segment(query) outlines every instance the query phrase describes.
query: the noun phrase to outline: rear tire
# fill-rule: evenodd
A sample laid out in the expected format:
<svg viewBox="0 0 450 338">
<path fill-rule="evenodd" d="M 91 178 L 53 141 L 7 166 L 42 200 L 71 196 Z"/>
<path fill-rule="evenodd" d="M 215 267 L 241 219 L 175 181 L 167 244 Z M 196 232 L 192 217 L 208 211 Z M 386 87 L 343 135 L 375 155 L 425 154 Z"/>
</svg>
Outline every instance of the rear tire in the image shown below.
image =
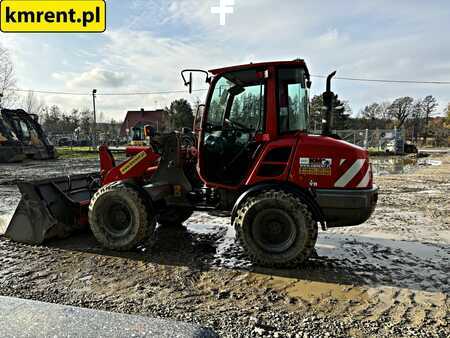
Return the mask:
<svg viewBox="0 0 450 338">
<path fill-rule="evenodd" d="M 182 224 L 192 216 L 193 212 L 194 211 L 190 208 L 170 208 L 161 214 L 158 218 L 158 223 L 163 227 L 178 227 L 182 226 Z"/>
<path fill-rule="evenodd" d="M 122 251 L 126 251 L 134 248 L 140 243 L 147 241 L 150 236 L 154 233 L 156 222 L 155 217 L 152 216 L 146 202 L 136 190 L 119 182 L 115 182 L 101 188 L 94 196 L 89 207 L 89 221 L 91 229 L 95 237 L 104 247 L 115 250 Z"/>
<path fill-rule="evenodd" d="M 244 249 L 254 262 L 262 266 L 281 267 L 290 267 L 297 266 L 306 261 L 313 253 L 318 233 L 317 225 L 306 205 L 294 195 L 283 191 L 270 190 L 248 198 L 239 208 L 234 223 L 238 240 Z"/>
</svg>

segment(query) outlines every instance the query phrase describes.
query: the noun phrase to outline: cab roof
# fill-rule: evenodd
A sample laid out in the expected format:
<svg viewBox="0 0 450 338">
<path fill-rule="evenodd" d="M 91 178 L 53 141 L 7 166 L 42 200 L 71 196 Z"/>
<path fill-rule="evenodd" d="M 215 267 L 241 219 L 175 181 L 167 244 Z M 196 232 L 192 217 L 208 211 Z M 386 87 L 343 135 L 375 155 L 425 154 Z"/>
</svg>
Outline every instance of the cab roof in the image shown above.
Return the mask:
<svg viewBox="0 0 450 338">
<path fill-rule="evenodd" d="M 210 73 L 216 76 L 225 73 L 235 71 L 248 69 L 253 68 L 261 68 L 275 66 L 299 66 L 303 67 L 306 71 L 307 76 L 309 79 L 309 72 L 306 64 L 303 59 L 297 59 L 292 61 L 274 61 L 270 62 L 252 63 L 240 65 L 226 67 L 209 70 Z"/>
</svg>

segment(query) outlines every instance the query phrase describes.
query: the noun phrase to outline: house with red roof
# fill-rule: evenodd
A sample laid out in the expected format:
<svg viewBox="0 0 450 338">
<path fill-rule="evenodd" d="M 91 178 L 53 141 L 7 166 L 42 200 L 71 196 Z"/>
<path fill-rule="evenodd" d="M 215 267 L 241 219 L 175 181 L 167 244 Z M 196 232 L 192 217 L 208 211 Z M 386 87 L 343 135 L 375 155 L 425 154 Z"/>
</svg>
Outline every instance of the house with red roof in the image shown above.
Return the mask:
<svg viewBox="0 0 450 338">
<path fill-rule="evenodd" d="M 133 128 L 142 128 L 146 125 L 150 125 L 154 127 L 158 132 L 165 128 L 166 123 L 165 118 L 165 111 L 161 109 L 155 110 L 147 110 L 143 109 L 136 111 L 128 111 L 125 119 L 121 127 L 120 133 L 120 137 L 130 137 Z"/>
</svg>

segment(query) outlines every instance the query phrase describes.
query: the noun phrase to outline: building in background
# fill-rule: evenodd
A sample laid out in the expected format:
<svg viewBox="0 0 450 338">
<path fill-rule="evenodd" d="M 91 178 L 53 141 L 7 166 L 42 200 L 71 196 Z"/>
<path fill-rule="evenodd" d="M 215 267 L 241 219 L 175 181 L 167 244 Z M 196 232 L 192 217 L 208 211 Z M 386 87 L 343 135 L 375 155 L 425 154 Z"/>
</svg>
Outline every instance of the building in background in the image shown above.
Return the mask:
<svg viewBox="0 0 450 338">
<path fill-rule="evenodd" d="M 166 122 L 165 115 L 165 111 L 161 109 L 155 110 L 148 110 L 142 109 L 138 111 L 128 111 L 125 119 L 121 127 L 120 134 L 120 138 L 126 138 L 130 139 L 133 129 L 143 129 L 145 125 L 150 125 L 154 127 L 158 132 L 165 129 Z"/>
</svg>

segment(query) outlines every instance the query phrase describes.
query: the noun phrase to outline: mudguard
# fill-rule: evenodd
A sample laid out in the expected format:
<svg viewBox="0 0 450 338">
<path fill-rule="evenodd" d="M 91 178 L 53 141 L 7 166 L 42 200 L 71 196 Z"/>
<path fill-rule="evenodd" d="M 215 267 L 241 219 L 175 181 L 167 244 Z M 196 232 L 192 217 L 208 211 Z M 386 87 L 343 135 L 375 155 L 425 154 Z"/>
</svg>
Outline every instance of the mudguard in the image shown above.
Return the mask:
<svg viewBox="0 0 450 338">
<path fill-rule="evenodd" d="M 250 197 L 263 191 L 270 190 L 270 189 L 281 190 L 291 193 L 297 196 L 302 202 L 306 204 L 312 213 L 315 220 L 321 224 L 323 230 L 326 228 L 325 218 L 323 213 L 320 207 L 315 200 L 313 196 L 310 192 L 288 184 L 272 183 L 265 183 L 257 185 L 251 187 L 241 194 L 241 195 L 237 200 L 232 210 L 231 217 L 231 224 L 233 224 L 239 208 L 246 198 Z"/>
</svg>

